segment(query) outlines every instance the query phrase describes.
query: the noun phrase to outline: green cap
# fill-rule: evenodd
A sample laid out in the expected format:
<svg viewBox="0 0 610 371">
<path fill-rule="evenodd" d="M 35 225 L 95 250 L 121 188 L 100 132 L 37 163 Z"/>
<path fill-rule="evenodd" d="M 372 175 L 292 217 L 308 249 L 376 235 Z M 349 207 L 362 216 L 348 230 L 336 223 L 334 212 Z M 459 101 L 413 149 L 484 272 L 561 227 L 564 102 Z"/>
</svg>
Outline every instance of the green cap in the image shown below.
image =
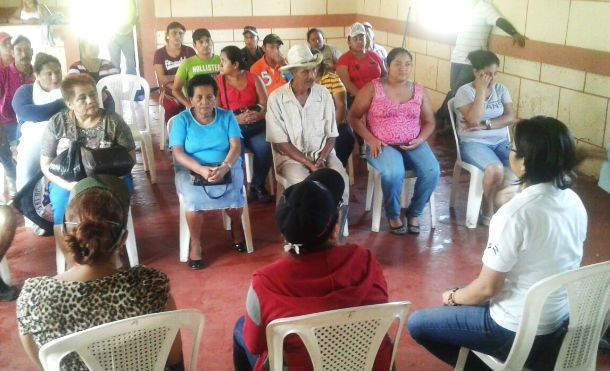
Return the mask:
<svg viewBox="0 0 610 371">
<path fill-rule="evenodd" d="M 69 200 L 71 200 L 79 194 L 91 188 L 101 188 L 110 191 L 117 199 L 121 205 L 126 215 L 130 205 L 130 195 L 129 188 L 124 180 L 111 175 L 100 174 L 88 177 L 81 180 L 75 185 L 70 194 Z"/>
</svg>

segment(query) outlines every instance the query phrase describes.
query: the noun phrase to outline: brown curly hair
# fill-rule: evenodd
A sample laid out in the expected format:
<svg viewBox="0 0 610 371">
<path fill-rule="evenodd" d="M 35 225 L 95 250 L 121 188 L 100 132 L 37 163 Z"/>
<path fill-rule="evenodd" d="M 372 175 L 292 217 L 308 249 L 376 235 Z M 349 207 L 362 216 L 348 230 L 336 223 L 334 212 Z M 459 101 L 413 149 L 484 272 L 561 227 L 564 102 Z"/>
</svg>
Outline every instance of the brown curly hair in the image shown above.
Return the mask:
<svg viewBox="0 0 610 371">
<path fill-rule="evenodd" d="M 66 214 L 78 216 L 79 224 L 68 233 L 64 237 L 67 247 L 73 252 L 75 263 L 90 265 L 108 258 L 116 250 L 117 242 L 121 235 L 125 213 L 119 201 L 110 191 L 100 188 L 91 188 L 79 194 L 71 200 L 66 209 Z"/>
</svg>

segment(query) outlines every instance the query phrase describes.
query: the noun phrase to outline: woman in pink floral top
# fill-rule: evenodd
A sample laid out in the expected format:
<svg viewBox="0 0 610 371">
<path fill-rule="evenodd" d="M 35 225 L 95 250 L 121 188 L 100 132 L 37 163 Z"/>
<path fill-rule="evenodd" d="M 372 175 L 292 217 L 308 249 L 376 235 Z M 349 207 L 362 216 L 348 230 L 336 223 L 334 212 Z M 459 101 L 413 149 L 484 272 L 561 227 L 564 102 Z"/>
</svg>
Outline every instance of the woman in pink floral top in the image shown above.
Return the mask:
<svg viewBox="0 0 610 371">
<path fill-rule="evenodd" d="M 418 218 L 437 184 L 440 172 L 439 165 L 426 140 L 432 133 L 435 126 L 434 115 L 429 98 L 425 93 L 422 85 L 408 80 L 412 69 L 412 57 L 410 52 L 403 48 L 396 48 L 389 53 L 386 60 L 389 76 L 373 80 L 360 90 L 349 112 L 347 120 L 352 127 L 367 143 L 367 161 L 380 172 L 384 207 L 392 232 L 396 234 L 419 234 Z M 400 219 L 400 195 L 405 174 L 405 168 L 414 171 L 417 176 L 413 196 L 406 212 L 407 225 Z M 368 128 L 363 124 L 361 119 L 366 114 Z"/>
</svg>

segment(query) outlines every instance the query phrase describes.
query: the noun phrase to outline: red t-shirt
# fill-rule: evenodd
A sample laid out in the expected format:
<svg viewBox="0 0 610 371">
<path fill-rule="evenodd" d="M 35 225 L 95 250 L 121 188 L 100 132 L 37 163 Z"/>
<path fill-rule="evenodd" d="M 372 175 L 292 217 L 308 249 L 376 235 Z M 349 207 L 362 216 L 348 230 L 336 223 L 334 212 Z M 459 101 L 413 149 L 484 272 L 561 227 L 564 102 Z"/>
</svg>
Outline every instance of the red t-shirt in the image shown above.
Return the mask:
<svg viewBox="0 0 610 371">
<path fill-rule="evenodd" d="M 244 107 L 255 105 L 258 103 L 258 97 L 256 91 L 255 81 L 252 73 L 248 71 L 245 71 L 247 80 L 247 84 L 244 89 L 240 90 L 233 88 L 229 83 L 223 84 L 224 75 L 219 74 L 215 77 L 218 80 L 219 92 L 221 107 L 225 109 L 235 110 Z M 227 107 L 224 88 L 225 84 L 227 92 L 226 97 L 228 97 L 229 103 Z"/>
<path fill-rule="evenodd" d="M 252 277 L 252 288 L 258 299 L 258 307 L 252 311 L 249 307 L 246 314 L 243 329 L 243 335 L 246 345 L 251 353 L 260 355 L 254 370 L 260 371 L 267 356 L 266 327 L 274 319 L 351 307 L 384 303 L 388 302 L 387 284 L 380 266 L 371 251 L 355 245 L 337 246 L 327 250 L 295 256 L 286 255 L 275 262 L 257 270 Z M 284 352 L 290 371 L 312 370 L 312 365 L 306 350 L 300 339 L 293 334 L 285 339 Z M 391 343 L 386 338 L 378 353 L 373 369 L 389 369 L 392 349 Z"/>
<path fill-rule="evenodd" d="M 348 69 L 350 79 L 353 84 L 355 84 L 358 89 L 360 89 L 367 83 L 381 76 L 381 74 L 383 63 L 382 59 L 373 51 L 366 51 L 365 56 L 361 59 L 356 58 L 351 51 L 348 51 L 340 57 L 334 67 L 341 65 L 346 66 Z"/>
<path fill-rule="evenodd" d="M 175 75 L 178 68 L 182 62 L 186 59 L 195 55 L 196 54 L 194 49 L 185 45 L 181 46 L 180 54 L 176 57 L 172 57 L 168 54 L 165 46 L 155 51 L 153 64 L 159 64 L 163 66 L 164 71 L 166 75 Z"/>
</svg>

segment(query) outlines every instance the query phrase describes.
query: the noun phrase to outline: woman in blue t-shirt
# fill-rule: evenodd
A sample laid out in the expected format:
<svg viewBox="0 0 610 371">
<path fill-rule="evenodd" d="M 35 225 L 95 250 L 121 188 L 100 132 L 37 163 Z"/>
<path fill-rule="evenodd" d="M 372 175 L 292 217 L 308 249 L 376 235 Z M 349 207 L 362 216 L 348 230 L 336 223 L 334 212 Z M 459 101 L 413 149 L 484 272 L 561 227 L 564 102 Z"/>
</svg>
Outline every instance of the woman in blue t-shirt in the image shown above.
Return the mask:
<svg viewBox="0 0 610 371">
<path fill-rule="evenodd" d="M 457 130 L 460 141 L 460 149 L 462 160 L 484 171 L 483 186 L 483 204 L 481 208 L 480 222 L 487 226 L 494 212 L 494 206 L 500 206 L 510 200 L 514 194 L 516 187 L 508 187 L 500 191 L 505 179 L 505 167 L 511 174 L 509 165 L 510 141 L 507 127 L 513 123 L 515 116 L 510 95 L 506 86 L 495 81 L 498 72 L 499 60 L 494 53 L 484 50 L 478 50 L 470 53 L 468 57 L 473 67 L 474 81 L 460 87 L 457 92 L 454 101 L 457 120 Z"/>
<path fill-rule="evenodd" d="M 201 269 L 203 265 L 200 235 L 203 218 L 203 211 L 225 209 L 231 220 L 234 249 L 240 252 L 246 251 L 241 221 L 242 207 L 244 203 L 243 186 L 243 174 L 240 155 L 241 147 L 241 133 L 233 112 L 215 107 L 218 86 L 214 78 L 204 74 L 193 77 L 188 83 L 187 92 L 192 106 L 175 117 L 170 134 L 169 143 L 176 165 L 175 183 L 178 194 L 182 196 L 186 211 L 186 218 L 190 233 L 190 248 L 188 264 L 192 269 Z M 210 183 L 220 183 L 215 185 L 194 185 L 192 179 L 198 175 Z M 231 172 L 231 181 L 225 184 L 225 176 Z"/>
</svg>

